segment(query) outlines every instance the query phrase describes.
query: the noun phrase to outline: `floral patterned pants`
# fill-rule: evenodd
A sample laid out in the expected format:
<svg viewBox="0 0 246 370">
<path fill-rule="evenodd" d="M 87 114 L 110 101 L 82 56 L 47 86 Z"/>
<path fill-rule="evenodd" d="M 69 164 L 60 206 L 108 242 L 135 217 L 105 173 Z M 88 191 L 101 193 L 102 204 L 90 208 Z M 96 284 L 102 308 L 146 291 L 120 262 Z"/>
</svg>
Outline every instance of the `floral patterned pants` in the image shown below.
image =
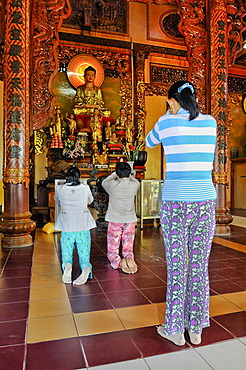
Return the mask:
<svg viewBox="0 0 246 370">
<path fill-rule="evenodd" d="M 178 333 L 184 333 L 186 328 L 193 333 L 200 334 L 203 328 L 209 326 L 209 287 L 208 264 L 212 241 L 215 229 L 215 200 L 209 200 L 207 201 L 195 202 L 163 201 L 162 203 L 160 215 L 166 253 L 167 273 L 167 281 L 166 312 L 164 326 L 164 333 L 168 335 Z"/>
<path fill-rule="evenodd" d="M 89 266 L 92 272 L 92 267 L 90 260 L 91 238 L 90 230 L 84 230 L 86 231 L 74 232 L 68 232 L 62 231 L 61 234 L 61 240 L 60 238 L 62 257 L 62 269 L 64 270 L 67 262 L 73 263 L 73 253 L 76 244 L 79 260 L 79 264 L 82 271 Z M 91 272 L 89 276 L 91 278 L 93 273 Z"/>
<path fill-rule="evenodd" d="M 135 222 L 131 223 L 120 223 L 108 222 L 107 239 L 107 256 L 111 264 L 114 269 L 118 269 L 121 259 L 119 253 L 120 241 L 122 245 L 122 257 L 124 258 L 129 257 L 134 259 L 133 248 L 134 241 L 135 235 Z"/>
</svg>

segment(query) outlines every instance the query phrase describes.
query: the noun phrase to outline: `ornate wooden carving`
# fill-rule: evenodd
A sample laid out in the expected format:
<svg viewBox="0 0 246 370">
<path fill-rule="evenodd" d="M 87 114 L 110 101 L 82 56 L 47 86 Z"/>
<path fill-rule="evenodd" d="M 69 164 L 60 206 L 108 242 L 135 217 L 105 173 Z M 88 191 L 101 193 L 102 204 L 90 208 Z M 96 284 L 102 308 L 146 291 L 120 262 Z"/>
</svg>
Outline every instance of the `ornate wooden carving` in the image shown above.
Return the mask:
<svg viewBox="0 0 246 370">
<path fill-rule="evenodd" d="M 127 5 L 125 0 L 112 1 L 112 0 L 95 1 L 81 0 L 69 0 L 72 8 L 72 15 L 63 23 L 72 26 L 77 26 L 88 31 L 93 30 L 107 31 L 125 33 L 127 32 Z"/>
<path fill-rule="evenodd" d="M 241 93 L 241 94 L 246 91 L 246 79 L 244 78 L 239 77 L 229 76 L 228 81 L 228 91 L 231 93 Z"/>
<path fill-rule="evenodd" d="M 97 58 L 103 65 L 106 74 L 110 75 L 114 75 L 120 78 L 120 92 L 122 107 L 126 108 L 128 112 L 132 112 L 132 95 L 131 62 L 131 56 L 129 52 L 122 53 L 109 51 L 105 50 L 98 50 L 86 47 L 74 47 L 63 45 L 59 45 L 59 54 L 58 59 L 63 65 L 67 65 L 70 60 L 75 56 L 79 54 L 89 54 Z"/>
<path fill-rule="evenodd" d="M 232 217 L 229 212 L 227 205 L 226 187 L 228 186 L 228 168 L 227 164 L 228 158 L 228 146 L 227 142 L 228 136 L 228 108 L 227 104 L 228 92 L 228 68 L 229 48 L 227 38 L 227 17 L 226 0 L 213 0 L 211 4 L 210 25 L 210 43 L 211 47 L 210 51 L 211 59 L 211 113 L 216 120 L 218 125 L 217 134 L 217 153 L 214 164 L 214 181 L 216 185 L 218 196 L 216 212 L 217 234 L 230 234 L 230 229 L 228 225 L 232 220 Z"/>
<path fill-rule="evenodd" d="M 181 1 L 179 0 L 175 0 L 178 6 L 178 10 L 181 20 L 179 27 L 180 32 L 184 35 L 188 51 L 189 71 L 188 79 L 196 86 L 200 109 L 205 112 L 206 106 L 205 86 L 206 82 L 205 78 L 206 74 L 206 51 L 208 46 L 207 41 L 205 17 L 204 11 L 205 5 L 205 0 L 198 0 L 194 1 L 186 0 Z"/>
<path fill-rule="evenodd" d="M 5 16 L 6 6 L 6 2 L 5 0 L 1 0 L 0 3 L 0 80 L 3 81 L 4 73 L 4 47 L 5 39 L 4 41 L 5 27 Z"/>
<path fill-rule="evenodd" d="M 64 19 L 68 17 L 71 12 L 69 0 L 40 0 L 34 0 L 33 5 L 33 22 L 32 26 L 33 30 L 33 70 L 31 87 L 33 87 L 33 116 L 31 122 L 33 122 L 33 129 L 35 130 L 43 127 L 46 123 L 54 104 L 56 97 L 52 96 L 50 90 L 50 83 L 52 76 L 57 73 L 58 69 L 57 53 L 56 50 L 59 43 L 59 39 L 58 32 Z"/>
<path fill-rule="evenodd" d="M 243 33 L 246 28 L 246 23 L 244 20 L 246 13 L 246 5 L 245 1 L 241 0 L 237 0 L 234 4 L 229 4 L 227 7 L 227 19 L 228 29 L 227 33 L 229 41 L 229 56 L 228 61 L 229 65 L 233 65 L 235 62 L 238 53 L 242 50 L 243 40 Z"/>
<path fill-rule="evenodd" d="M 151 65 L 151 83 L 166 83 L 170 84 L 175 82 L 176 81 L 180 80 L 184 80 L 188 78 L 188 70 L 183 70 L 175 68 L 169 68 Z"/>
<path fill-rule="evenodd" d="M 138 142 L 144 146 L 145 130 L 144 132 L 145 124 L 145 118 L 146 114 L 145 105 L 145 89 L 144 76 L 145 64 L 145 60 L 148 56 L 148 53 L 142 52 L 143 51 L 138 51 L 134 53 L 134 66 L 135 66 L 134 70 L 135 78 L 134 77 L 135 85 L 135 120 L 136 132 L 138 132 L 137 138 Z"/>
<path fill-rule="evenodd" d="M 177 69 L 168 68 L 156 66 L 151 66 L 151 83 L 149 84 L 145 84 L 145 95 L 147 96 L 157 95 L 166 96 L 168 95 L 168 91 L 172 83 L 181 79 L 187 79 L 188 71 Z"/>
<path fill-rule="evenodd" d="M 0 230 L 4 235 L 2 242 L 3 247 L 11 247 L 31 245 L 33 240 L 29 233 L 35 229 L 35 223 L 30 220 L 29 204 L 28 200 L 29 172 L 29 115 L 30 111 L 29 80 L 29 55 L 30 45 L 29 41 L 30 37 L 29 21 L 30 15 L 30 4 L 28 0 L 8 0 L 6 6 L 5 66 L 4 73 L 5 81 L 4 110 L 4 155 L 3 178 L 5 188 L 4 191 L 4 203 L 5 207 L 3 215 L 3 219 L 0 225 Z"/>
<path fill-rule="evenodd" d="M 7 1 L 6 43 L 5 60 L 5 95 L 4 99 L 5 115 L 4 139 L 5 143 L 4 183 L 10 183 L 14 184 L 23 183 L 27 188 L 29 183 L 29 157 L 28 153 L 29 119 L 29 100 L 30 102 L 29 90 L 29 22 L 26 21 L 29 16 L 29 8 L 22 6 L 22 1 Z"/>
<path fill-rule="evenodd" d="M 161 96 L 166 96 L 168 95 L 168 91 L 170 87 L 170 84 L 164 83 L 166 84 L 145 84 L 145 95 L 148 96 L 154 96 L 152 95 Z"/>
<path fill-rule="evenodd" d="M 239 107 L 243 106 L 242 105 L 242 94 L 240 93 L 238 94 L 229 94 L 228 99 L 228 103 L 234 104 L 235 105 Z M 228 109 L 228 137 L 230 134 L 230 128 L 233 124 L 233 117 L 232 117 L 230 109 Z"/>
<path fill-rule="evenodd" d="M 180 40 L 184 41 L 183 40 L 183 36 L 179 31 L 178 26 L 180 22 L 180 16 L 173 10 L 169 10 L 171 11 L 168 11 L 164 14 L 163 15 L 160 21 L 160 26 L 162 30 L 166 35 L 179 41 Z"/>
<path fill-rule="evenodd" d="M 134 43 L 134 51 L 136 52 L 138 51 L 148 53 L 155 53 L 168 55 L 172 56 L 173 55 L 183 57 L 187 57 L 187 51 L 185 50 L 175 49 L 166 47 L 162 47 L 153 45 L 149 45 L 145 44 Z"/>
</svg>

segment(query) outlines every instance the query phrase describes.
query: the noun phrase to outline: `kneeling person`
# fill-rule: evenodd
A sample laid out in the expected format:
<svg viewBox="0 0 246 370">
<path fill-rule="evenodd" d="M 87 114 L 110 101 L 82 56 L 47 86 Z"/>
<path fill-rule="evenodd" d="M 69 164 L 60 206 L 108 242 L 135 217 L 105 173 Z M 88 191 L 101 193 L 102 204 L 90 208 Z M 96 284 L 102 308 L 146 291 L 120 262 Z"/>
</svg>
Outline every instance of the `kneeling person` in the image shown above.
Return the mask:
<svg viewBox="0 0 246 370">
<path fill-rule="evenodd" d="M 137 219 L 135 211 L 135 205 L 134 200 L 140 183 L 131 174 L 131 168 L 129 164 L 125 162 L 118 162 L 116 165 L 116 172 L 113 173 L 104 180 L 103 180 L 102 185 L 109 195 L 109 202 L 105 220 L 109 222 L 107 233 L 107 256 L 113 269 L 121 268 L 124 273 L 136 273 L 138 268 L 134 260 L 133 246 L 135 235 L 135 227 Z M 119 252 L 120 242 L 122 245 L 122 258 L 120 257 Z"/>
</svg>

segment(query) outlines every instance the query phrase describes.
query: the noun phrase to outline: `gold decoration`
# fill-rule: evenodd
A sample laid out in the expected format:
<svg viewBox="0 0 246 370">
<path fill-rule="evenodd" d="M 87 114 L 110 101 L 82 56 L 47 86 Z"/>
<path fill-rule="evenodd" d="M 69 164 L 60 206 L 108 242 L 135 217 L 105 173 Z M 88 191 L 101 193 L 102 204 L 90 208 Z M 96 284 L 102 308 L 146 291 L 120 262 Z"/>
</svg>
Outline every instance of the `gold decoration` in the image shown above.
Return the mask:
<svg viewBox="0 0 246 370">
<path fill-rule="evenodd" d="M 233 104 L 237 106 L 241 106 L 242 102 L 242 95 L 240 94 L 229 94 L 228 97 L 228 102 L 229 104 Z M 233 118 L 231 113 L 231 109 L 228 109 L 228 137 L 230 134 L 230 128 L 233 124 Z"/>
<path fill-rule="evenodd" d="M 10 183 L 11 184 L 20 184 L 20 183 L 24 184 L 26 188 L 28 188 L 30 180 L 29 177 L 29 171 L 28 169 L 14 168 L 9 168 L 4 171 L 4 180 L 3 178 L 4 184 Z"/>
<path fill-rule="evenodd" d="M 43 129 L 39 129 L 41 130 L 35 130 L 34 133 L 34 140 L 35 154 L 38 155 L 42 154 L 44 151 L 43 147 L 44 141 L 44 137 L 45 133 Z"/>
<path fill-rule="evenodd" d="M 225 185 L 229 184 L 228 177 L 228 176 L 227 172 L 216 172 L 214 170 L 212 175 L 214 184 L 227 184 Z"/>
</svg>

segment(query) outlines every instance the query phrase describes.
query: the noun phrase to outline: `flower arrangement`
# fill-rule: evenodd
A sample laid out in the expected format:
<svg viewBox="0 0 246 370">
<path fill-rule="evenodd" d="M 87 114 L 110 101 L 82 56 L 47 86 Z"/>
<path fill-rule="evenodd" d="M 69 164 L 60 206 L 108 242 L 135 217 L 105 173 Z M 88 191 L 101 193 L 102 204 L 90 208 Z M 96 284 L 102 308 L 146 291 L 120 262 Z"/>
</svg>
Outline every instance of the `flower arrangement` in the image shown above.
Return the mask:
<svg viewBox="0 0 246 370">
<path fill-rule="evenodd" d="M 76 141 L 75 142 L 69 139 L 68 138 L 65 142 L 65 144 L 62 155 L 63 154 L 66 157 L 72 159 L 80 157 L 84 157 L 84 153 L 85 153 L 81 143 L 78 140 Z"/>
<path fill-rule="evenodd" d="M 135 161 L 135 160 L 137 156 L 139 151 L 142 150 L 143 146 L 142 142 L 137 144 L 135 141 L 134 145 L 127 143 L 126 144 L 123 149 L 124 149 L 124 153 L 127 157 L 127 160 L 130 161 Z"/>
</svg>

